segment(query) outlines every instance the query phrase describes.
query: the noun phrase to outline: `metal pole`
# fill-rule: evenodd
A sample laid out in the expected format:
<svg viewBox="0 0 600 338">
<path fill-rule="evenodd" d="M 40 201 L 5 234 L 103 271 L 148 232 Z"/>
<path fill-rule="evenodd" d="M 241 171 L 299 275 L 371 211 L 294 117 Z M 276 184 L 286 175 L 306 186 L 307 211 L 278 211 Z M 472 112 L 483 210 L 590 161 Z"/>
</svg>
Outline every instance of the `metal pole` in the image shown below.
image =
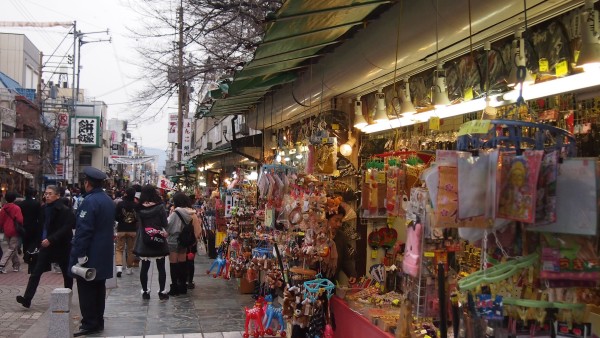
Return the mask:
<svg viewBox="0 0 600 338">
<path fill-rule="evenodd" d="M 72 111 L 69 117 L 74 117 L 76 113 L 75 114 L 76 98 L 76 79 L 75 79 L 77 71 L 76 68 L 78 64 L 79 55 L 77 45 L 78 47 L 78 42 L 79 34 L 76 28 L 76 21 L 74 21 L 73 26 L 73 33 L 74 37 L 73 44 L 73 60 L 72 83 Z M 72 160 L 72 164 L 71 183 L 74 184 L 75 182 L 75 144 L 71 144 L 71 156 L 66 156 L 65 160 L 65 164 L 63 168 L 63 176 L 68 166 L 68 159 Z M 72 142 L 75 140 L 71 140 L 72 129 L 74 126 L 69 125 L 70 127 L 65 139 L 65 156 L 67 153 L 67 144 L 70 140 Z M 68 178 L 65 174 L 65 180 Z"/>
<path fill-rule="evenodd" d="M 177 157 L 177 161 L 182 161 L 182 152 L 183 130 L 183 106 L 184 102 L 183 94 L 184 96 L 183 83 L 183 69 L 182 71 L 183 63 L 183 0 L 181 0 L 179 10 L 179 30 L 178 53 L 178 132 Z"/>
<path fill-rule="evenodd" d="M 44 167 L 43 160 L 46 156 L 45 151 L 48 149 L 45 145 L 46 129 L 44 125 L 41 130 L 40 137 L 40 160 L 38 169 L 40 173 L 36 179 L 37 181 L 34 187 L 40 191 L 43 183 L 43 179 Z M 43 115 L 43 111 L 42 104 L 43 106 L 42 91 L 42 82 L 43 60 L 43 52 L 40 52 L 39 55 L 38 80 L 37 89 L 37 94 L 36 99 L 40 115 Z"/>
</svg>

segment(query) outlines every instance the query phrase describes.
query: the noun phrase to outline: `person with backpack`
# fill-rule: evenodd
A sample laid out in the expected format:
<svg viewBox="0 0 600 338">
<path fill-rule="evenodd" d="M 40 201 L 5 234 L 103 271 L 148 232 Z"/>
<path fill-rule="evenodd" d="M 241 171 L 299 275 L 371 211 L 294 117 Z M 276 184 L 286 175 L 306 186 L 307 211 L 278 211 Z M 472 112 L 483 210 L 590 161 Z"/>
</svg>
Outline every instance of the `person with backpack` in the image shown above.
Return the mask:
<svg viewBox="0 0 600 338">
<path fill-rule="evenodd" d="M 173 203 L 174 209 L 167 219 L 168 225 L 166 230 L 168 233 L 167 242 L 169 246 L 169 255 L 171 283 L 169 295 L 174 296 L 187 293 L 187 254 L 189 248 L 196 245 L 200 234 L 200 223 L 196 215 L 196 211 L 192 207 L 192 203 L 188 196 L 181 192 L 176 192 L 173 197 Z"/>
<path fill-rule="evenodd" d="M 128 188 L 125 193 L 121 201 L 117 203 L 116 208 L 115 219 L 117 222 L 117 233 L 116 254 L 115 258 L 116 264 L 117 277 L 121 277 L 123 270 L 123 258 L 124 252 L 126 249 L 126 262 L 125 273 L 129 275 L 132 274 L 132 268 L 134 264 L 134 259 L 133 248 L 136 236 L 136 226 L 137 218 L 136 213 L 137 205 L 134 201 L 135 193 L 135 188 Z"/>
</svg>

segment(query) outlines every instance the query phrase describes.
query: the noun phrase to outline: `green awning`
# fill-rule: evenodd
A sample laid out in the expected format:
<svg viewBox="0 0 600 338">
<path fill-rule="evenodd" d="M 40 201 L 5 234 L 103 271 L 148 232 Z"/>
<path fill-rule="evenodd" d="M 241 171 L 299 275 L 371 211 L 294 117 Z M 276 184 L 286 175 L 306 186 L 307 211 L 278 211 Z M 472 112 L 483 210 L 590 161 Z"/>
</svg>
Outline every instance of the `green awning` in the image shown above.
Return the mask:
<svg viewBox="0 0 600 338">
<path fill-rule="evenodd" d="M 341 42 L 347 32 L 354 27 L 362 25 L 369 15 L 380 5 L 392 2 L 391 0 L 322 0 L 316 1 L 294 0 L 287 0 L 276 14 L 274 20 L 270 22 L 263 39 L 255 52 L 253 60 L 247 63 L 243 69 L 235 74 L 233 81 L 229 86 L 227 94 L 218 89 L 211 92 L 211 97 L 215 100 L 209 112 L 205 116 L 219 116 L 243 113 L 249 110 L 259 102 L 265 94 L 275 87 L 294 81 L 297 77 L 298 71 L 310 65 L 311 60 L 321 56 L 325 48 Z"/>
</svg>

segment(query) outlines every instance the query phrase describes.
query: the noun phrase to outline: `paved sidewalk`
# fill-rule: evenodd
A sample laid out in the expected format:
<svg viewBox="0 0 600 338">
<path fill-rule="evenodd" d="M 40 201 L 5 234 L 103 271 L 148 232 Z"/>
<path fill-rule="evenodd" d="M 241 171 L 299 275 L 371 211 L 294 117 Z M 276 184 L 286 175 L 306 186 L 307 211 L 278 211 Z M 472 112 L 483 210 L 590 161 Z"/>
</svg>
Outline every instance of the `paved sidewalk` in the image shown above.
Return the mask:
<svg viewBox="0 0 600 338">
<path fill-rule="evenodd" d="M 141 287 L 139 281 L 139 268 L 135 268 L 132 275 L 123 274 L 118 280 L 118 288 L 107 290 L 107 297 L 105 315 L 105 330 L 98 336 L 103 337 L 145 336 L 154 337 L 240 338 L 244 322 L 243 306 L 252 306 L 253 301 L 249 295 L 243 295 L 238 292 L 236 280 L 215 279 L 204 274 L 212 261 L 204 254 L 199 254 L 196 259 L 194 280 L 197 288 L 188 291 L 188 295 L 173 297 L 165 301 L 158 300 L 158 275 L 154 263 L 148 273 L 151 284 L 151 300 L 143 300 L 141 296 Z M 48 310 L 50 294 L 54 288 L 62 287 L 62 275 L 49 272 L 44 274 L 31 307 L 27 310 L 15 301 L 15 297 L 24 292 L 28 277 L 25 271 L 16 273 L 0 274 L 0 338 L 30 337 L 35 338 L 48 336 L 49 316 Z M 71 311 L 75 331 L 79 325 L 80 316 L 77 292 L 75 287 Z M 168 262 L 167 263 L 167 289 L 170 282 Z M 22 270 L 26 270 L 27 265 L 23 264 Z"/>
</svg>

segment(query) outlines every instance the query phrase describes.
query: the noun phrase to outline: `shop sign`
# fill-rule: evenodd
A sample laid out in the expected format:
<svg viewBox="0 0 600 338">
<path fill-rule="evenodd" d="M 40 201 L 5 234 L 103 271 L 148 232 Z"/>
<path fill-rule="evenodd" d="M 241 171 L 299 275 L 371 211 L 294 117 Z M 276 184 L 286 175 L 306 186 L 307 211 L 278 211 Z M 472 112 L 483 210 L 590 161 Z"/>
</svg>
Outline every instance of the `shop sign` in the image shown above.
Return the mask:
<svg viewBox="0 0 600 338">
<path fill-rule="evenodd" d="M 41 148 L 41 144 L 40 140 L 34 139 L 28 139 L 28 149 L 32 151 L 40 151 Z"/>
<path fill-rule="evenodd" d="M 489 120 L 472 120 L 462 124 L 459 130 L 458 135 L 459 136 L 474 134 L 487 134 L 489 130 L 491 121 Z"/>
<path fill-rule="evenodd" d="M 21 138 L 16 138 L 14 139 L 13 140 L 13 146 L 12 148 L 13 154 L 23 154 L 27 153 L 27 139 Z"/>
<path fill-rule="evenodd" d="M 191 156 L 191 152 L 192 128 L 192 120 L 190 119 L 184 119 L 183 122 L 182 148 L 182 160 L 186 160 L 190 158 Z"/>
<path fill-rule="evenodd" d="M 177 143 L 178 139 L 177 129 L 178 115 L 176 114 L 171 114 L 169 115 L 168 134 L 168 142 L 171 143 Z"/>
<path fill-rule="evenodd" d="M 56 171 L 56 175 L 60 175 L 59 176 L 64 174 L 64 165 L 61 163 L 57 163 L 55 167 Z"/>
<path fill-rule="evenodd" d="M 58 126 L 61 127 L 67 127 L 68 125 L 68 114 L 66 113 L 59 113 L 58 116 Z"/>
<path fill-rule="evenodd" d="M 96 147 L 100 147 L 100 139 L 99 135 L 100 131 L 100 117 L 90 117 L 76 116 L 71 118 L 71 124 L 70 143 L 75 145 L 79 145 Z"/>
<path fill-rule="evenodd" d="M 55 165 L 59 163 L 60 161 L 60 150 L 61 146 L 60 141 L 60 135 L 56 135 L 56 136 L 53 141 L 53 147 L 52 160 L 52 164 Z"/>
</svg>

